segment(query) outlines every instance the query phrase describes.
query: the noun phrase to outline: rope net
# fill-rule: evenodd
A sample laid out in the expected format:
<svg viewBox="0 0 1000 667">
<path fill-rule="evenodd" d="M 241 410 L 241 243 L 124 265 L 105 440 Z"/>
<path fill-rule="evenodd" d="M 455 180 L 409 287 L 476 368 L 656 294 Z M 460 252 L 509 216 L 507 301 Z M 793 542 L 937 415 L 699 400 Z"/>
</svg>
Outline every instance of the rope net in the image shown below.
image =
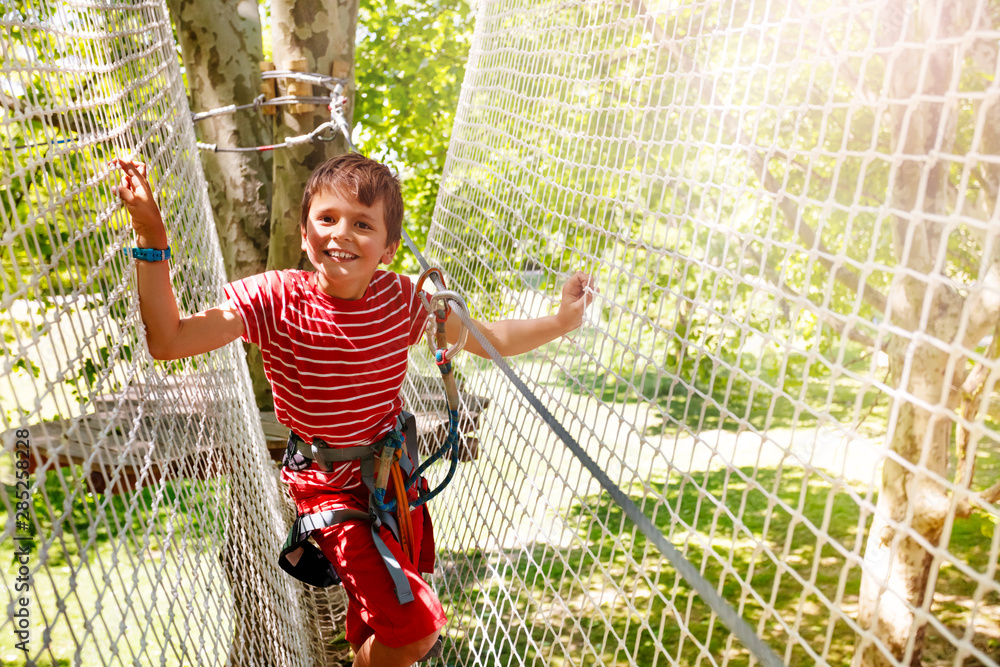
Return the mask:
<svg viewBox="0 0 1000 667">
<path fill-rule="evenodd" d="M 511 362 L 516 372 L 598 464 L 786 664 L 1000 664 L 998 353 L 1000 130 L 997 46 L 1000 6 L 995 2 L 536 2 L 479 2 L 474 39 L 427 252 L 466 296 L 475 317 L 524 317 L 553 312 L 561 282 L 577 268 L 596 275 L 600 291 L 583 331 Z M 437 523 L 442 545 L 440 589 L 452 612 L 447 664 L 745 665 L 754 661 L 747 648 L 663 556 L 496 368 L 464 358 L 465 391 L 492 400 L 479 425 L 479 460 L 463 467 Z"/>
<path fill-rule="evenodd" d="M 335 608 L 308 594 L 274 566 L 289 516 L 263 438 L 241 348 L 237 345 L 193 359 L 155 364 L 147 354 L 135 287 L 135 265 L 120 250 L 134 244 L 126 213 L 112 194 L 110 158 L 132 156 L 149 164 L 156 195 L 173 241 L 172 280 L 183 312 L 194 312 L 220 302 L 225 277 L 170 24 L 161 2 L 126 4 L 33 2 L 5 4 L 0 12 L 0 99 L 2 235 L 0 239 L 3 348 L 0 399 L 3 439 L 3 540 L 0 544 L 6 613 L 0 623 L 0 664 L 33 664 L 312 664 L 324 617 L 314 612 Z"/>
<path fill-rule="evenodd" d="M 432 504 L 440 553 L 434 583 L 451 617 L 442 662 L 449 665 L 743 665 L 766 659 L 735 637 L 732 622 L 693 591 L 700 576 L 784 663 L 793 664 L 1000 664 L 998 349 L 1000 314 L 998 4 L 877 2 L 559 3 L 480 3 L 472 52 L 427 252 L 481 318 L 528 317 L 553 311 L 561 282 L 576 268 L 594 273 L 601 289 L 582 331 L 512 361 L 513 369 L 617 488 L 604 486 L 494 365 L 460 357 L 465 440 L 457 479 Z M 117 155 L 146 161 L 173 240 L 173 283 L 185 313 L 219 303 L 224 276 L 169 22 L 161 3 L 4 3 L 0 36 L 3 386 L 3 578 L 8 612 L 0 623 L 0 661 L 46 664 L 329 664 L 338 653 L 343 596 L 300 586 L 273 566 L 291 515 L 264 440 L 239 345 L 181 362 L 153 363 L 145 352 L 124 212 L 110 192 L 108 160 Z M 439 373 L 421 348 L 414 354 L 405 397 L 431 447 L 444 439 Z M 622 491 L 696 570 L 687 577 L 624 515 Z M 30 651 L 20 652 L 20 555 L 28 544 Z M 21 472 L 32 481 L 28 517 L 19 514 Z"/>
</svg>

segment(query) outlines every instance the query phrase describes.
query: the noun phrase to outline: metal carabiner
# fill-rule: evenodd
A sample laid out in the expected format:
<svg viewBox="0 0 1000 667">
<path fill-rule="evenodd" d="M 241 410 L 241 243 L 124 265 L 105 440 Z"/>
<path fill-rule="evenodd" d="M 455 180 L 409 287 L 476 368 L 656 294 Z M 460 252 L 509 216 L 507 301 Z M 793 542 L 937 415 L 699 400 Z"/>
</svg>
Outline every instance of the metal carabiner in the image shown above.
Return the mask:
<svg viewBox="0 0 1000 667">
<path fill-rule="evenodd" d="M 434 313 L 434 302 L 439 301 L 444 302 L 446 313 L 449 309 L 446 302 L 450 301 L 468 315 L 467 307 L 462 296 L 456 292 L 449 290 L 441 290 L 432 294 L 425 306 L 430 312 Z M 455 354 L 463 349 L 467 341 L 468 335 L 468 330 L 464 322 L 460 319 L 461 329 L 458 340 L 445 351 L 444 355 L 446 361 L 453 359 Z M 436 354 L 437 349 L 432 347 L 432 353 Z"/>
<path fill-rule="evenodd" d="M 427 279 L 433 275 L 437 275 L 440 289 L 446 289 L 444 275 L 441 269 L 437 267 L 430 267 L 419 276 L 416 285 L 416 290 L 418 293 L 422 291 L 423 284 Z"/>
<path fill-rule="evenodd" d="M 342 134 L 339 127 L 334 127 L 333 122 L 326 122 L 317 127 L 315 131 L 309 135 L 320 141 L 327 142 L 333 141 Z M 324 132 L 328 133 L 328 136 L 323 136 Z"/>
<path fill-rule="evenodd" d="M 432 355 L 436 357 L 439 350 L 444 344 L 444 339 L 434 340 L 435 334 L 443 334 L 444 321 L 448 318 L 451 309 L 447 302 L 452 301 L 468 315 L 468 311 L 463 297 L 456 292 L 446 289 L 444 275 L 440 268 L 430 267 L 419 276 L 416 285 L 416 289 L 418 297 L 428 314 L 434 316 L 435 320 L 429 320 L 426 329 L 428 345 Z M 444 363 L 453 358 L 455 354 L 463 349 L 467 340 L 468 332 L 463 320 L 461 324 L 462 328 L 457 342 L 443 352 L 444 360 L 438 360 Z M 425 281 L 433 275 L 437 276 L 440 289 L 429 297 L 424 294 L 423 287 Z M 438 317 L 435 306 L 436 301 L 442 301 L 443 319 Z M 439 329 L 435 329 L 435 324 L 439 325 Z"/>
</svg>

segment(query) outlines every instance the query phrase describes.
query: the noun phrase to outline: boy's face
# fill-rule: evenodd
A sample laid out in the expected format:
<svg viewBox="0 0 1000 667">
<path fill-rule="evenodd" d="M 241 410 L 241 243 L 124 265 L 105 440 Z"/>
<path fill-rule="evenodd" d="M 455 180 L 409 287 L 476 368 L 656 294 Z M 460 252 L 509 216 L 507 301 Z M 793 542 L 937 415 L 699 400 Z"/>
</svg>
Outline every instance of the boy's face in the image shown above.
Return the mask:
<svg viewBox="0 0 1000 667">
<path fill-rule="evenodd" d="M 331 191 L 320 191 L 313 196 L 306 224 L 302 231 L 302 248 L 316 269 L 317 282 L 322 292 L 338 298 L 356 300 L 362 298 L 379 264 L 391 262 L 399 245 L 398 241 L 388 245 L 382 200 L 378 200 L 372 207 L 364 206 L 350 195 Z"/>
</svg>

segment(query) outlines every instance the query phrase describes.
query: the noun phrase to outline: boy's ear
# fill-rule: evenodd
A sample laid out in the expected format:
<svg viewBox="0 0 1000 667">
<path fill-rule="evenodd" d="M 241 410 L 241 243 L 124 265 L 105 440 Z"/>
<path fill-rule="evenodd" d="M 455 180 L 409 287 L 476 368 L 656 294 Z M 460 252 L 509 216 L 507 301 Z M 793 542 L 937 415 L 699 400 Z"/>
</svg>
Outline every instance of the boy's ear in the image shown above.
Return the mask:
<svg viewBox="0 0 1000 667">
<path fill-rule="evenodd" d="M 307 245 L 306 243 L 307 239 L 306 230 L 305 226 L 300 225 L 300 230 L 301 236 L 300 247 L 302 251 L 307 251 Z"/>
<path fill-rule="evenodd" d="M 400 241 L 396 241 L 386 247 L 386 249 L 381 258 L 381 262 L 385 264 L 391 263 L 400 245 Z"/>
</svg>

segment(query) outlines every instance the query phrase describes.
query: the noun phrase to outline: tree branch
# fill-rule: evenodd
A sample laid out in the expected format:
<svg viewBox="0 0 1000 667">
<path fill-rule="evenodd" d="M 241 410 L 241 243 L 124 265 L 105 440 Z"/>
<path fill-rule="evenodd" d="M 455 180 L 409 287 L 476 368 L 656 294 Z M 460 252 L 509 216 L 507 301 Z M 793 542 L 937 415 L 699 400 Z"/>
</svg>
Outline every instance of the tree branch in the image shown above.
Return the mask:
<svg viewBox="0 0 1000 667">
<path fill-rule="evenodd" d="M 866 88 L 859 72 L 855 70 L 846 62 L 837 62 L 834 67 L 834 76 L 867 102 L 874 104 L 875 96 Z M 811 49 L 808 42 L 801 46 L 816 55 L 831 58 L 835 57 L 844 50 L 838 48 L 830 41 L 829 34 L 824 30 L 821 48 Z M 806 12 L 799 3 L 794 1 L 789 5 L 798 12 L 800 18 L 806 19 Z M 816 25 L 814 21 L 809 27 L 816 29 L 822 27 Z"/>
<path fill-rule="evenodd" d="M 969 517 L 974 509 L 978 509 L 977 505 L 986 504 L 997 504 L 1000 500 L 1000 482 L 996 482 L 992 487 L 976 495 L 979 497 L 973 499 L 980 501 L 977 504 L 968 498 L 964 498 L 955 509 L 956 517 L 964 519 Z"/>
<path fill-rule="evenodd" d="M 995 203 L 1000 195 L 1000 183 L 995 183 L 989 180 L 981 168 L 978 166 L 970 171 L 970 175 L 982 188 L 986 195 L 986 201 Z M 1000 149 L 1000 141 L 997 141 L 998 147 Z"/>
<path fill-rule="evenodd" d="M 961 388 L 962 400 L 961 414 L 966 422 L 972 422 L 981 411 L 986 385 L 991 368 L 979 361 L 968 375 Z M 959 423 L 956 434 L 957 461 L 954 482 L 955 488 L 970 489 L 975 470 L 976 461 L 974 456 L 969 460 L 970 431 Z M 985 356 L 989 360 L 996 360 L 1000 354 L 1000 323 L 994 329 L 992 342 Z M 964 498 L 956 511 L 960 516 L 967 517 L 973 509 L 969 500 Z M 989 490 L 987 494 L 1000 490 L 1000 482 Z"/>
<path fill-rule="evenodd" d="M 853 328 L 838 320 L 828 312 L 823 310 L 810 300 L 797 292 L 782 281 L 779 274 L 766 260 L 760 253 L 744 244 L 744 252 L 764 267 L 764 273 L 768 280 L 777 287 L 803 305 L 811 312 L 832 328 L 840 335 L 871 348 L 875 348 L 876 344 L 873 339 L 857 331 Z"/>
<path fill-rule="evenodd" d="M 783 215 L 785 226 L 802 240 L 806 247 L 819 253 L 813 257 L 831 273 L 835 279 L 861 295 L 864 300 L 883 314 L 886 309 L 886 299 L 884 295 L 860 280 L 857 274 L 844 267 L 835 267 L 829 256 L 835 255 L 821 241 L 812 227 L 802 221 L 798 213 L 798 208 L 793 200 L 782 193 L 780 184 L 765 166 L 763 154 L 747 145 L 747 156 L 765 188 L 776 196 L 776 202 Z"/>
</svg>

